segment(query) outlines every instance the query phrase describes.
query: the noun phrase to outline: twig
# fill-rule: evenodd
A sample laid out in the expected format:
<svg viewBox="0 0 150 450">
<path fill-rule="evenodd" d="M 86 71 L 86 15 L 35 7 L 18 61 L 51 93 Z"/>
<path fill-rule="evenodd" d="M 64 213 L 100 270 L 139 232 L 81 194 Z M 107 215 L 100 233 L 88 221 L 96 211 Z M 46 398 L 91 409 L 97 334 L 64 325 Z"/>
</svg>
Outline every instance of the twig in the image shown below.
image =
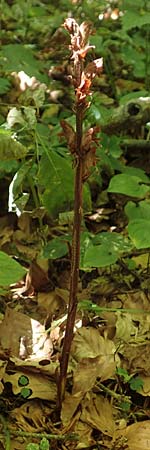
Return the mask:
<svg viewBox="0 0 150 450">
<path fill-rule="evenodd" d="M 53 440 L 70 441 L 75 441 L 79 440 L 79 436 L 75 433 L 69 433 L 64 435 L 44 433 L 25 432 L 23 431 L 15 431 L 8 429 L 7 429 L 9 433 L 9 437 L 10 439 L 10 435 L 25 437 L 32 438 L 37 438 L 41 439 L 44 437 L 50 440 L 55 439 Z M 0 438 L 2 438 L 4 437 L 2 433 L 0 434 Z M 10 448 L 10 447 L 5 447 L 5 450 L 11 449 Z"/>
</svg>

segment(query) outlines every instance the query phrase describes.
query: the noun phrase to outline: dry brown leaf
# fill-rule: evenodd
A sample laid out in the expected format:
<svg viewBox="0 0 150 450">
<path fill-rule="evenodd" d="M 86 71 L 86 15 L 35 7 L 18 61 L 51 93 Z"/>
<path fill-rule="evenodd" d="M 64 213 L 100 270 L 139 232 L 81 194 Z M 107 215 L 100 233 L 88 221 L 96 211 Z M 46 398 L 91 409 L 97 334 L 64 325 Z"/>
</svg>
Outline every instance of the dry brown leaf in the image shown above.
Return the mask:
<svg viewBox="0 0 150 450">
<path fill-rule="evenodd" d="M 80 449 L 88 447 L 94 445 L 95 443 L 94 439 L 92 437 L 92 429 L 88 424 L 84 423 L 79 420 L 80 421 L 76 422 L 74 429 L 74 432 L 78 434 L 79 438 L 79 442 L 76 447 L 76 450 L 80 450 Z"/>
<path fill-rule="evenodd" d="M 117 314 L 116 329 L 116 339 L 120 339 L 122 341 L 129 342 L 131 339 L 132 338 L 136 336 L 137 332 L 137 327 L 134 325 L 131 314 L 127 313 L 123 313 L 123 315 L 119 312 L 115 314 Z"/>
<path fill-rule="evenodd" d="M 74 358 L 79 362 L 84 359 L 87 358 L 94 358 L 98 356 L 108 355 L 110 356 L 115 354 L 116 350 L 114 343 L 108 339 L 101 336 L 98 330 L 93 327 L 83 327 L 75 334 L 72 345 L 71 352 Z"/>
<path fill-rule="evenodd" d="M 14 230 L 9 227 L 5 227 L 4 229 L 0 231 L 0 245 L 1 249 L 5 244 L 10 242 L 13 236 Z"/>
<path fill-rule="evenodd" d="M 114 375 L 116 370 L 116 366 L 118 366 L 120 362 L 118 355 L 115 354 L 116 350 L 114 343 L 110 340 L 100 335 L 98 330 L 94 328 L 90 327 L 91 328 L 82 327 L 76 334 L 73 341 L 71 352 L 74 359 L 79 362 L 79 363 L 74 371 L 74 375 L 73 394 L 80 391 L 84 394 L 94 386 L 97 377 L 100 377 L 102 381 L 103 381 Z"/>
<path fill-rule="evenodd" d="M 80 362 L 74 372 L 73 385 L 73 393 L 77 393 L 77 392 L 81 391 L 83 395 L 94 387 L 97 377 L 99 377 L 102 381 L 106 380 L 115 375 L 116 369 L 116 365 L 118 368 L 118 364 L 114 361 L 114 355 L 109 354 L 107 355 L 105 354 L 96 358 L 86 358 Z"/>
<path fill-rule="evenodd" d="M 38 432 L 44 429 L 45 427 L 47 430 L 47 420 L 48 416 L 51 412 L 49 408 L 44 405 L 38 400 L 30 400 L 25 403 L 19 407 L 14 409 L 13 410 L 10 414 L 10 418 L 14 420 L 15 420 L 19 427 L 21 427 L 24 431 L 33 432 Z"/>
<path fill-rule="evenodd" d="M 52 343 L 46 331 L 44 326 L 37 321 L 21 313 L 7 307 L 4 319 L 0 325 L 0 342 L 1 348 L 5 351 L 6 349 L 10 355 L 22 359 L 37 359 L 49 359 L 53 349 Z"/>
<path fill-rule="evenodd" d="M 0 380 L 4 379 L 3 378 L 5 373 L 5 368 L 6 370 L 7 362 L 5 361 L 1 361 L 0 359 Z M 0 394 L 3 392 L 4 386 L 2 382 L 0 381 Z"/>
<path fill-rule="evenodd" d="M 56 400 L 57 393 L 56 384 L 57 383 L 53 382 L 49 379 L 40 374 L 35 374 L 25 371 L 17 371 L 16 373 L 10 374 L 5 373 L 4 377 L 3 378 L 4 383 L 8 382 L 12 384 L 12 389 L 14 394 L 16 395 L 20 394 L 21 396 L 21 392 L 23 387 L 19 385 L 19 381 L 20 377 L 24 376 L 28 378 L 29 381 L 26 387 L 27 389 L 31 390 L 30 400 L 32 398 L 39 398 L 43 400 L 49 400 L 53 402 Z"/>
<path fill-rule="evenodd" d="M 149 350 L 149 345 L 148 343 L 144 345 L 144 343 L 140 345 L 135 341 L 135 343 L 128 345 L 121 346 L 121 352 L 123 355 L 125 359 L 126 363 L 126 368 L 130 367 L 130 371 L 133 372 L 137 372 L 137 371 L 141 373 L 144 369 L 144 373 L 148 376 L 150 375 L 150 369 Z"/>
<path fill-rule="evenodd" d="M 150 396 L 150 376 L 145 376 L 144 374 L 140 373 L 140 378 L 142 379 L 143 383 L 142 389 L 141 387 L 138 391 L 137 389 L 137 392 L 144 396 Z"/>
<path fill-rule="evenodd" d="M 61 417 L 62 422 L 65 427 L 67 427 L 67 432 L 72 424 L 72 417 L 74 416 L 78 406 L 79 405 L 81 401 L 83 396 L 81 392 L 79 392 L 74 395 L 72 394 L 66 393 L 65 398 L 62 404 Z M 76 420 L 76 419 L 77 418 L 73 419 Z M 79 420 L 79 417 L 78 418 Z"/>
<path fill-rule="evenodd" d="M 110 402 L 105 398 L 99 395 L 94 395 L 90 396 L 88 395 L 82 403 L 82 413 L 80 419 L 81 420 L 91 426 L 91 427 L 96 429 L 100 431 L 105 435 L 112 437 L 113 437 L 115 430 L 115 422 L 113 416 L 113 408 Z"/>
<path fill-rule="evenodd" d="M 26 450 L 27 444 L 31 442 L 31 441 L 30 437 L 29 439 L 21 437 L 13 438 L 11 435 L 10 450 Z"/>
<path fill-rule="evenodd" d="M 28 359 L 26 360 L 20 360 L 19 358 L 13 357 L 11 357 L 8 359 L 14 363 L 16 368 L 19 367 L 19 369 L 24 370 L 28 369 L 30 372 L 42 373 L 45 375 L 52 377 L 55 376 L 57 368 L 58 368 L 59 364 L 59 362 L 49 361 L 48 360 L 44 361 L 44 365 L 42 360 L 42 362 L 41 363 L 41 358 L 37 358 L 33 360 Z"/>
<path fill-rule="evenodd" d="M 124 436 L 126 440 L 127 450 L 149 450 L 150 448 L 150 420 L 147 421 L 139 422 L 138 422 L 131 425 L 127 427 L 125 431 Z"/>
<path fill-rule="evenodd" d="M 65 302 L 60 294 L 55 291 L 56 290 L 47 293 L 45 292 L 39 292 L 37 296 L 38 303 L 39 307 L 40 307 L 44 308 L 47 313 L 51 316 L 52 316 L 57 313 L 57 314 L 61 315 L 59 314 L 63 313 L 66 308 L 66 306 Z"/>
</svg>

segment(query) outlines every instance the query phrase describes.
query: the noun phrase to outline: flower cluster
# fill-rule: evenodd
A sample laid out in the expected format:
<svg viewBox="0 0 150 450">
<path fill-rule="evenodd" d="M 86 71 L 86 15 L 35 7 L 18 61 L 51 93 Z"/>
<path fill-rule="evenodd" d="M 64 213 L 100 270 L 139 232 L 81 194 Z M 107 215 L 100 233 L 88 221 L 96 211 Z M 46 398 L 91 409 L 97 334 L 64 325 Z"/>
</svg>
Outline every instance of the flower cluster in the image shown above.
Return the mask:
<svg viewBox="0 0 150 450">
<path fill-rule="evenodd" d="M 81 114 L 82 118 L 86 108 L 90 106 L 89 97 L 91 94 L 91 87 L 94 77 L 101 74 L 103 66 L 103 58 L 96 59 L 86 64 L 84 62 L 87 53 L 93 46 L 89 45 L 89 37 L 92 32 L 91 23 L 87 22 L 84 22 L 79 26 L 73 18 L 67 18 L 64 23 L 64 28 L 70 33 L 71 41 L 70 49 L 72 53 L 71 58 L 74 62 L 74 72 L 72 81 L 75 88 L 76 102 L 75 106 L 76 114 Z M 71 153 L 74 157 L 76 162 L 80 156 L 83 162 L 82 180 L 85 181 L 90 174 L 90 168 L 96 164 L 96 147 L 98 140 L 96 135 L 99 130 L 99 127 L 92 127 L 82 134 L 80 141 L 80 149 L 77 148 L 77 144 L 76 133 L 71 125 L 69 125 L 65 120 L 61 120 L 61 125 L 63 130 L 63 134 L 66 138 L 68 147 Z"/>
</svg>

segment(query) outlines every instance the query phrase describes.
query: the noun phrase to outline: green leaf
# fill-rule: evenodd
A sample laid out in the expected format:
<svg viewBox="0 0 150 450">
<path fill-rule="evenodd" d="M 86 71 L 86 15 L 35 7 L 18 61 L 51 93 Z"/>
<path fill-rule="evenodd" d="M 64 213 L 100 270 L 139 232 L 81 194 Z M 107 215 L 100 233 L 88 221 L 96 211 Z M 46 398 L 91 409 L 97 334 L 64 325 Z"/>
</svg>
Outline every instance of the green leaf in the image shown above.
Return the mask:
<svg viewBox="0 0 150 450">
<path fill-rule="evenodd" d="M 47 149 L 48 154 L 42 156 L 40 163 L 39 178 L 39 183 L 46 188 L 41 197 L 43 204 L 51 216 L 56 217 L 60 211 L 61 212 L 65 210 L 71 210 L 73 199 L 73 171 L 71 165 L 71 161 L 61 156 L 55 151 L 51 149 L 51 152 Z"/>
<path fill-rule="evenodd" d="M 7 116 L 7 121 L 9 128 L 11 128 L 16 124 L 20 124 L 21 126 L 25 126 L 26 124 L 26 123 L 21 110 L 19 110 L 15 107 L 14 107 L 12 108 L 11 108 Z"/>
<path fill-rule="evenodd" d="M 29 384 L 29 380 L 28 377 L 27 377 L 23 375 L 19 377 L 18 382 L 19 386 L 25 386 Z"/>
<path fill-rule="evenodd" d="M 64 256 L 68 253 L 68 247 L 66 242 L 64 242 L 61 238 L 57 237 L 53 239 L 45 246 L 44 245 L 43 252 L 43 257 L 46 258 L 51 259 L 55 259 L 60 258 Z M 67 238 L 66 239 L 67 241 Z"/>
<path fill-rule="evenodd" d="M 0 95 L 2 95 L 6 93 L 10 90 L 11 85 L 7 78 L 0 77 Z"/>
<path fill-rule="evenodd" d="M 129 176 L 130 178 L 130 176 L 134 176 L 139 177 L 144 184 L 146 184 L 144 183 L 150 184 L 150 178 L 145 174 L 144 170 L 143 170 L 139 168 L 133 167 L 123 166 L 121 171 L 125 174 Z"/>
<path fill-rule="evenodd" d="M 6 286 L 8 286 L 22 279 L 26 272 L 26 271 L 21 265 L 6 254 L 4 252 L 0 251 L 0 285 L 1 287 Z"/>
<path fill-rule="evenodd" d="M 129 101 L 135 99 L 139 99 L 139 97 L 148 97 L 148 91 L 144 90 L 140 90 L 136 91 L 131 91 L 130 93 L 123 95 L 120 99 L 120 105 L 126 104 Z"/>
<path fill-rule="evenodd" d="M 4 175 L 5 173 L 7 174 L 8 172 L 8 174 L 12 172 L 13 174 L 18 168 L 19 162 L 13 159 L 11 161 L 11 158 L 8 162 L 8 160 L 4 161 L 0 161 L 0 177 Z"/>
<path fill-rule="evenodd" d="M 86 244 L 84 252 L 83 252 L 81 244 L 82 255 L 81 262 L 81 267 L 83 270 L 87 268 L 94 267 L 104 267 L 115 263 L 119 257 L 122 252 L 127 252 L 131 250 L 132 246 L 130 242 L 126 239 L 125 239 L 120 235 L 116 233 L 102 232 L 104 233 L 97 234 L 94 238 L 90 238 L 90 236 L 86 236 Z"/>
<path fill-rule="evenodd" d="M 50 446 L 49 448 L 49 443 L 48 439 L 47 439 L 44 437 L 43 437 L 40 443 L 39 448 L 41 450 L 49 450 Z"/>
<path fill-rule="evenodd" d="M 39 445 L 35 443 L 31 443 L 27 444 L 27 445 L 25 450 L 39 450 Z"/>
<path fill-rule="evenodd" d="M 124 209 L 127 216 L 130 221 L 138 219 L 143 219 L 150 220 L 150 200 L 144 200 L 142 201 L 137 203 L 131 202 L 131 201 L 127 203 Z"/>
<path fill-rule="evenodd" d="M 129 30 L 133 28 L 141 28 L 143 25 L 148 24 L 150 23 L 150 13 L 146 12 L 146 11 L 141 14 L 136 10 L 134 12 L 133 7 L 131 11 L 131 9 L 124 14 L 122 18 L 123 30 L 125 31 Z M 136 5 L 135 3 L 134 8 Z"/>
<path fill-rule="evenodd" d="M 133 242 L 134 246 L 138 249 L 149 248 L 150 246 L 150 220 L 138 219 L 137 220 L 133 220 L 129 223 L 128 228 L 128 232 L 130 237 Z"/>
<path fill-rule="evenodd" d="M 12 72 L 17 71 L 15 72 L 23 71 L 28 75 L 32 77 L 33 76 L 37 77 L 39 79 L 43 79 L 43 78 L 40 72 L 41 68 L 41 62 L 36 59 L 35 60 L 34 54 L 31 48 L 25 46 L 19 43 L 20 44 L 11 44 L 3 45 L 2 49 L 0 53 L 0 63 L 3 68 L 4 71 L 8 72 Z"/>
<path fill-rule="evenodd" d="M 128 239 L 125 238 L 120 234 L 113 232 L 114 233 L 108 232 L 104 232 L 97 234 L 93 239 L 92 241 L 94 245 L 101 244 L 105 245 L 107 248 L 119 253 L 123 252 L 127 252 L 131 250 L 132 247 L 131 244 Z"/>
<path fill-rule="evenodd" d="M 7 135 L 9 134 L 0 133 L 0 159 L 4 161 L 7 160 L 17 159 L 21 159 L 25 157 L 28 151 L 28 149 L 26 148 L 20 143 L 11 136 Z"/>
<path fill-rule="evenodd" d="M 26 178 L 29 173 L 29 172 L 31 168 L 32 161 L 28 161 L 24 163 L 23 163 L 21 167 L 19 169 L 14 176 L 13 181 L 12 179 L 13 193 L 14 198 L 16 198 L 22 191 L 22 184 L 23 182 Z"/>
<path fill-rule="evenodd" d="M 29 397 L 30 397 L 31 393 L 31 389 L 29 389 L 25 387 L 23 387 L 20 392 L 22 398 L 23 397 L 25 399 Z"/>
<path fill-rule="evenodd" d="M 138 377 L 140 376 L 135 376 L 137 377 L 134 377 L 129 381 L 130 387 L 132 390 L 136 391 L 140 390 L 143 386 L 144 383 L 143 382 L 142 378 Z"/>
<path fill-rule="evenodd" d="M 119 367 L 116 369 L 117 376 L 118 375 L 121 377 L 123 377 L 125 383 L 129 382 L 129 381 L 131 377 L 131 375 L 129 375 L 126 369 Z"/>
<path fill-rule="evenodd" d="M 126 413 L 129 413 L 131 408 L 131 403 L 125 402 L 121 402 L 120 405 L 120 409 Z"/>
<path fill-rule="evenodd" d="M 105 247 L 105 244 L 101 245 L 94 246 L 91 242 L 88 248 L 85 253 L 83 261 L 83 265 L 82 269 L 85 269 L 91 267 L 103 267 L 108 266 L 113 264 L 117 261 L 118 257 L 118 254 L 109 249 Z"/>
<path fill-rule="evenodd" d="M 34 108 L 30 106 L 25 107 L 25 105 L 22 109 L 22 111 L 18 109 L 15 107 L 10 109 L 10 110 L 7 116 L 7 122 L 10 128 L 13 128 L 15 124 L 20 124 L 22 128 L 23 127 L 28 127 L 29 130 L 35 129 L 36 123 L 36 112 Z"/>
<path fill-rule="evenodd" d="M 144 197 L 149 190 L 150 192 L 150 187 L 146 185 L 143 184 L 143 182 L 140 177 L 136 176 L 132 176 L 125 174 L 118 174 L 111 178 L 108 188 L 108 192 L 112 192 L 134 197 Z"/>
</svg>

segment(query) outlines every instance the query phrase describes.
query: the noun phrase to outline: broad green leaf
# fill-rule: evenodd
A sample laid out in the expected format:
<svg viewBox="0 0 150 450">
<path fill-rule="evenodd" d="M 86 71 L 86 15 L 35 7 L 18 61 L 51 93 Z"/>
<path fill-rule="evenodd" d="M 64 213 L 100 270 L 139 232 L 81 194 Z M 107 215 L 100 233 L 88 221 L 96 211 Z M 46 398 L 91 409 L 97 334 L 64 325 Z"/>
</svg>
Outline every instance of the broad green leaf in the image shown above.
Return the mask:
<svg viewBox="0 0 150 450">
<path fill-rule="evenodd" d="M 28 106 L 22 108 L 22 111 L 18 109 L 15 107 L 10 109 L 10 110 L 7 116 L 7 122 L 10 128 L 13 128 L 15 124 L 20 124 L 22 128 L 23 127 L 28 127 L 29 131 L 30 129 L 34 129 L 36 125 L 36 112 L 34 108 L 30 106 Z"/>
<path fill-rule="evenodd" d="M 21 126 L 25 126 L 26 124 L 25 120 L 21 111 L 22 110 L 20 110 L 15 107 L 11 108 L 7 116 L 7 121 L 9 128 L 11 128 L 16 124 L 20 124 Z"/>
<path fill-rule="evenodd" d="M 41 68 L 41 62 L 36 59 L 35 60 L 34 54 L 31 48 L 25 46 L 19 43 L 20 44 L 11 44 L 3 45 L 2 49 L 0 53 L 0 63 L 3 68 L 6 72 L 14 72 L 14 69 L 17 73 L 18 72 L 23 70 L 26 74 L 32 77 L 33 76 L 37 77 L 39 79 L 43 78 L 40 72 Z"/>
<path fill-rule="evenodd" d="M 150 200 L 145 200 L 137 203 L 131 202 L 131 201 L 126 204 L 125 208 L 125 212 L 127 216 L 130 221 L 138 219 L 143 219 L 150 220 Z"/>
<path fill-rule="evenodd" d="M 12 159 L 11 161 L 11 158 L 8 162 L 8 160 L 4 161 L 0 161 L 0 177 L 4 175 L 6 173 L 12 173 L 10 172 L 14 173 L 18 169 L 19 163 L 17 160 Z"/>
<path fill-rule="evenodd" d="M 133 242 L 134 246 L 138 249 L 149 248 L 150 246 L 150 220 L 138 219 L 137 220 L 133 220 L 130 222 L 129 223 L 128 228 L 128 232 L 130 237 Z"/>
<path fill-rule="evenodd" d="M 28 161 L 24 163 L 23 163 L 19 169 L 16 173 L 11 183 L 13 190 L 13 195 L 15 199 L 21 192 L 22 194 L 22 184 L 26 178 L 29 173 L 30 169 L 31 169 L 32 161 Z"/>
<path fill-rule="evenodd" d="M 4 161 L 7 160 L 17 159 L 21 159 L 25 157 L 28 151 L 29 150 L 25 147 L 11 136 L 10 136 L 6 133 L 5 135 L 4 133 L 0 135 L 0 159 Z"/>
<path fill-rule="evenodd" d="M 106 248 L 105 244 L 96 246 L 91 243 L 90 244 L 85 253 L 83 260 L 83 266 L 82 268 L 83 270 L 87 268 L 94 267 L 103 267 L 108 266 L 113 264 L 117 261 L 118 257 L 118 256 L 117 252 L 115 252 Z"/>
<path fill-rule="evenodd" d="M 130 93 L 123 95 L 120 99 L 120 105 L 126 104 L 129 101 L 134 99 L 138 99 L 140 97 L 148 97 L 148 91 L 144 90 L 140 90 L 142 91 L 131 91 Z"/>
<path fill-rule="evenodd" d="M 71 158 L 66 157 L 61 155 L 54 150 L 49 151 L 46 147 L 47 153 L 42 156 L 39 166 L 39 177 L 38 175 L 39 184 L 45 188 L 41 198 L 43 204 L 51 216 L 57 217 L 60 212 L 71 210 L 73 206 L 74 184 L 74 172 L 72 166 Z M 88 211 L 91 207 L 91 198 L 89 186 L 85 183 L 84 190 L 84 208 Z"/>
<path fill-rule="evenodd" d="M 6 93 L 10 90 L 11 85 L 7 78 L 4 78 L 0 77 L 0 95 L 2 95 Z"/>
<path fill-rule="evenodd" d="M 23 110 L 23 115 L 25 119 L 26 123 L 26 127 L 27 126 L 29 130 L 34 130 L 37 122 L 36 117 L 36 113 L 35 108 L 34 108 L 30 106 L 26 106 L 26 108 L 24 105 Z"/>
<path fill-rule="evenodd" d="M 125 13 L 122 18 L 123 30 L 129 30 L 136 27 L 136 28 L 139 27 L 139 28 L 146 24 L 149 24 L 150 22 L 150 13 L 146 12 L 146 11 L 141 14 L 136 11 L 134 11 L 130 9 L 130 10 Z M 135 8 L 136 4 L 132 6 Z"/>
<path fill-rule="evenodd" d="M 134 75 L 138 77 L 138 76 L 141 77 L 145 75 L 145 65 L 144 56 L 144 52 L 141 53 L 140 51 L 136 49 L 129 45 L 130 46 L 125 45 L 127 46 L 123 46 L 122 51 L 122 55 L 125 63 L 126 63 L 131 66 L 133 71 Z"/>
<path fill-rule="evenodd" d="M 129 383 L 130 384 L 130 388 L 135 391 L 137 391 L 141 389 L 142 387 L 143 389 L 144 382 L 140 376 L 134 376 L 136 377 L 132 377 Z"/>
<path fill-rule="evenodd" d="M 122 168 L 122 173 L 123 173 L 129 176 L 134 176 L 139 177 L 144 184 L 146 184 L 144 183 L 150 184 L 150 177 L 149 177 L 145 174 L 144 170 L 140 169 L 140 168 L 124 166 L 124 164 Z"/>
<path fill-rule="evenodd" d="M 19 198 L 15 199 L 15 201 L 13 205 L 12 206 L 12 210 L 16 212 L 18 214 L 19 212 L 19 214 L 23 213 L 28 202 L 30 195 L 29 193 L 23 193 Z"/>
<path fill-rule="evenodd" d="M 0 251 L 0 285 L 1 287 L 6 286 L 8 286 L 22 279 L 26 272 L 26 271 L 21 265 L 6 254 L 4 252 Z"/>
<path fill-rule="evenodd" d="M 45 97 L 46 85 L 43 83 L 39 84 L 35 89 L 29 89 L 31 88 L 26 89 L 22 94 L 20 98 L 20 102 L 22 99 L 22 103 L 26 105 L 35 105 L 35 109 L 36 107 L 38 112 L 39 110 L 39 109 L 44 103 Z M 30 108 L 32 107 L 28 107 L 26 108 Z"/>
<path fill-rule="evenodd" d="M 68 252 L 68 248 L 67 244 L 64 240 L 59 237 L 57 237 L 53 239 L 45 246 L 44 245 L 43 252 L 43 256 L 44 258 L 53 259 L 61 258 L 61 257 L 66 255 Z M 67 238 L 66 239 L 67 241 Z"/>
<path fill-rule="evenodd" d="M 144 197 L 149 190 L 150 192 L 150 187 L 146 185 L 143 184 L 143 182 L 140 177 L 136 176 L 132 176 L 125 174 L 118 174 L 113 177 L 110 181 L 108 188 L 108 192 L 110 192 L 122 194 L 129 196 L 136 197 Z"/>
<path fill-rule="evenodd" d="M 128 381 L 132 378 L 131 377 L 128 373 L 126 369 L 119 367 L 116 369 L 117 376 L 118 375 L 123 378 L 125 383 L 130 382 Z"/>
<path fill-rule="evenodd" d="M 94 245 L 101 244 L 105 245 L 107 248 L 119 253 L 123 252 L 127 252 L 131 250 L 131 244 L 128 239 L 124 238 L 121 234 L 113 232 L 114 233 L 108 232 L 103 232 L 98 234 L 93 238 L 93 240 L 92 241 Z"/>
<path fill-rule="evenodd" d="M 87 268 L 94 267 L 104 267 L 115 263 L 119 257 L 121 253 L 131 251 L 132 245 L 128 240 L 123 238 L 120 234 L 114 233 L 105 232 L 97 235 L 93 238 L 90 238 L 90 235 L 86 237 L 87 241 L 85 248 L 82 251 L 82 246 L 81 244 L 82 256 L 81 263 L 83 270 Z"/>
<path fill-rule="evenodd" d="M 80 268 L 82 269 L 84 266 L 84 256 L 86 252 L 86 251 L 91 244 L 92 242 L 91 237 L 92 239 L 92 235 L 88 232 L 86 231 L 82 231 L 84 232 L 81 232 L 80 241 Z"/>
<path fill-rule="evenodd" d="M 53 180 L 51 184 L 51 185 L 50 189 L 45 189 L 44 193 L 41 196 L 41 198 L 43 205 L 51 216 L 55 218 L 57 217 L 60 212 L 69 210 L 72 208 L 73 204 L 73 191 L 70 184 L 69 183 L 68 189 L 70 189 L 71 190 L 66 190 L 67 182 L 63 189 L 61 183 L 57 183 L 57 182 Z"/>
</svg>

